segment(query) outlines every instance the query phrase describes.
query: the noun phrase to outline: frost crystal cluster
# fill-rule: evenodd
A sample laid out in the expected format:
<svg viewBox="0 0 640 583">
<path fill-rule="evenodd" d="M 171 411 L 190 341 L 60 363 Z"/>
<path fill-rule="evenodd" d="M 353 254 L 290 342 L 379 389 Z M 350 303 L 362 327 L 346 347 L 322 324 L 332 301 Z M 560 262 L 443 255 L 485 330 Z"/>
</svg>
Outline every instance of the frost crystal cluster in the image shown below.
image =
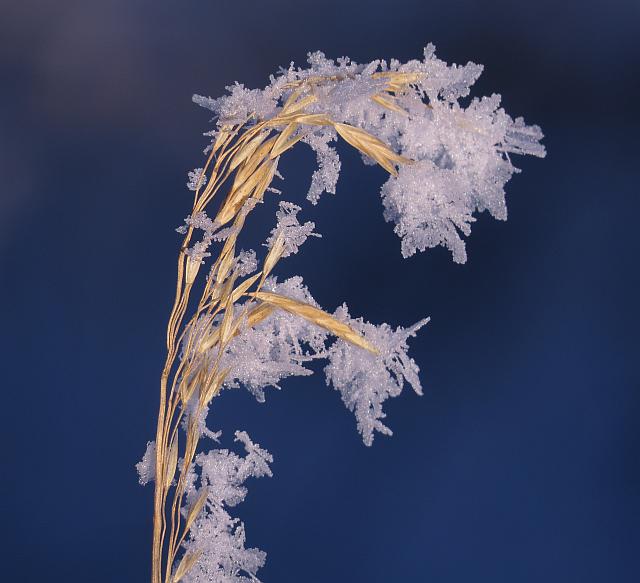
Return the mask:
<svg viewBox="0 0 640 583">
<path fill-rule="evenodd" d="M 333 120 L 365 130 L 414 163 L 401 165 L 398 175 L 391 175 L 381 190 L 386 219 L 395 225 L 394 230 L 402 240 L 402 252 L 405 257 L 441 244 L 451 251 L 454 261 L 462 263 L 466 260 L 465 244 L 460 235 L 469 235 L 474 212 L 488 210 L 493 217 L 503 220 L 507 217 L 504 186 L 516 170 L 509 157 L 509 153 L 545 156 L 545 149 L 539 142 L 543 134 L 538 126 L 527 126 L 522 118 L 513 119 L 500 108 L 500 95 L 472 99 L 466 107 L 459 101 L 467 96 L 484 68 L 471 62 L 463 66 L 449 65 L 435 57 L 435 46 L 427 45 L 423 59 L 406 62 L 377 60 L 362 66 L 346 58 L 332 60 L 317 52 L 309 55 L 309 67 L 302 69 L 291 66 L 271 78 L 271 83 L 263 90 L 250 90 L 239 84 L 229 87 L 230 95 L 215 99 L 195 95 L 194 101 L 216 113 L 220 125 L 240 123 L 254 115 L 262 119 L 273 119 L 281 110 L 281 101 L 290 95 L 292 86 L 306 80 L 311 86 L 310 96 L 316 99 L 305 108 L 308 114 L 328 115 Z M 324 191 L 334 193 L 340 169 L 340 159 L 332 146 L 339 134 L 334 124 L 305 127 L 301 124 L 295 135 L 314 150 L 318 158 L 318 170 L 314 173 L 307 197 L 315 204 Z M 411 82 L 407 90 L 395 91 L 394 73 Z M 334 83 L 321 83 L 321 79 L 335 79 Z"/>
<path fill-rule="evenodd" d="M 435 57 L 433 45 L 426 47 L 423 59 L 406 62 L 377 60 L 362 66 L 345 57 L 332 61 L 319 52 L 310 54 L 307 67 L 281 69 L 264 89 L 249 89 L 238 83 L 228 88 L 228 95 L 215 99 L 195 95 L 194 101 L 216 114 L 205 165 L 189 173 L 187 187 L 195 193 L 192 211 L 178 231 L 185 236 L 178 259 L 178 286 L 167 330 L 167 358 L 161 380 L 161 405 L 155 441 L 149 443 L 143 459 L 137 466 L 141 483 L 155 481 L 152 583 L 184 581 L 226 583 L 255 581 L 266 556 L 261 550 L 245 547 L 245 526 L 228 512 L 246 496 L 245 480 L 270 475 L 271 455 L 240 431 L 235 439 L 244 446 L 245 456 L 217 447 L 205 454 L 197 448 L 202 437 L 217 441 L 220 435 L 207 427 L 207 414 L 221 391 L 243 387 L 264 403 L 268 386 L 278 388 L 287 377 L 312 375 L 311 361 L 322 362 L 327 385 L 338 391 L 345 405 L 355 416 L 357 428 L 365 444 L 371 445 L 376 433 L 391 435 L 382 407 L 387 399 L 398 396 L 406 385 L 422 395 L 418 366 L 408 354 L 408 342 L 429 318 L 406 328 L 372 324 L 350 314 L 346 304 L 329 313 L 319 306 L 299 275 L 282 281 L 273 272 L 279 262 L 296 253 L 310 237 L 320 237 L 313 222 L 298 219 L 302 206 L 281 200 L 269 234 L 259 251 L 238 248 L 238 237 L 249 218 L 266 196 L 282 194 L 270 184 L 279 177 L 278 160 L 299 142 L 314 150 L 318 165 L 311 179 L 306 199 L 316 205 L 324 192 L 335 193 L 341 164 L 336 145 L 340 140 L 359 151 L 365 164 L 378 164 L 390 174 L 380 191 L 386 220 L 394 224 L 404 258 L 437 245 L 447 247 L 456 262 L 466 262 L 465 241 L 477 212 L 487 211 L 497 219 L 506 220 L 505 185 L 516 170 L 509 154 L 545 155 L 540 129 L 508 116 L 500 106 L 500 95 L 470 99 L 470 89 L 483 69 L 478 64 L 448 65 Z M 211 265 L 197 278 L 203 263 Z"/>
<path fill-rule="evenodd" d="M 186 545 L 187 551 L 192 548 L 201 554 L 201 558 L 190 572 L 186 574 L 184 580 L 194 583 L 221 582 L 242 582 L 255 580 L 257 570 L 264 565 L 266 554 L 258 549 L 245 548 L 245 534 L 243 524 L 228 513 L 228 509 L 243 501 L 247 493 L 244 483 L 249 477 L 271 476 L 270 463 L 274 460 L 268 452 L 252 442 L 247 433 L 238 431 L 235 435 L 236 441 L 241 441 L 247 454 L 242 457 L 226 449 L 215 449 L 207 453 L 197 454 L 195 464 L 200 470 L 199 478 L 200 488 L 196 489 L 193 483 L 188 486 L 189 509 L 200 500 L 205 500 L 201 513 L 195 520 L 190 532 L 192 536 Z M 188 517 L 188 509 L 183 512 Z"/>
</svg>

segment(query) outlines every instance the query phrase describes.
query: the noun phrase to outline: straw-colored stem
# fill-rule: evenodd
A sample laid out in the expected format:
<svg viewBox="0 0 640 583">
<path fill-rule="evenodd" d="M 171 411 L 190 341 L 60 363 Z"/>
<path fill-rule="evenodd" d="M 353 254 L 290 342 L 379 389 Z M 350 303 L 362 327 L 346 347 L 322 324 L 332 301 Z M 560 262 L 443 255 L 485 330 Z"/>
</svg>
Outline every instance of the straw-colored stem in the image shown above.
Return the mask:
<svg viewBox="0 0 640 583">
<path fill-rule="evenodd" d="M 196 188 L 191 217 L 205 210 L 224 184 L 231 185 L 214 221 L 220 227 L 231 222 L 231 232 L 214 262 L 195 310 L 184 323 L 197 270 L 187 252 L 194 230 L 193 226 L 188 227 L 178 258 L 175 297 L 167 325 L 167 355 L 160 381 L 160 399 L 156 433 L 156 455 L 152 555 L 152 583 L 170 583 L 173 563 L 188 532 L 189 524 L 181 530 L 181 509 L 185 493 L 186 475 L 195 455 L 199 437 L 194 425 L 189 427 L 182 466 L 174 469 L 177 447 L 170 453 L 185 414 L 184 402 L 200 390 L 196 417 L 218 393 L 224 380 L 225 371 L 219 372 L 221 358 L 230 340 L 242 331 L 240 323 L 245 321 L 254 326 L 277 308 L 299 315 L 364 348 L 371 349 L 360 335 L 331 316 L 312 306 L 261 291 L 266 278 L 282 255 L 282 248 L 273 248 L 266 257 L 259 281 L 248 279 L 234 291 L 235 277 L 232 269 L 237 238 L 253 206 L 245 204 L 250 200 L 261 201 L 275 171 L 279 156 L 294 145 L 303 135 L 292 136 L 298 127 L 330 124 L 344 140 L 394 174 L 396 164 L 411 163 L 362 130 L 335 122 L 323 114 L 308 114 L 304 108 L 317 100 L 312 95 L 303 96 L 305 87 L 313 92 L 313 86 L 334 78 L 319 77 L 296 83 L 296 89 L 276 117 L 247 126 L 253 114 L 240 124 L 223 128 L 212 146 Z M 224 310 L 224 317 L 215 335 L 205 339 L 212 344 L 203 348 L 201 337 L 192 331 L 202 316 L 212 319 Z M 200 378 L 198 371 L 204 351 L 217 345 L 217 355 L 211 369 Z M 411 80 L 389 75 L 389 91 L 396 91 Z M 377 102 L 390 109 L 398 109 L 387 96 L 377 96 Z M 233 304 L 241 298 L 245 300 L 242 312 L 234 315 Z M 257 309 L 249 309 L 258 300 L 262 302 Z M 178 476 L 174 489 L 171 485 L 176 472 Z M 176 364 L 180 346 L 184 352 Z M 166 507 L 172 489 L 171 508 Z M 247 291 L 257 282 L 255 292 Z M 196 387 L 183 383 L 200 383 Z"/>
</svg>

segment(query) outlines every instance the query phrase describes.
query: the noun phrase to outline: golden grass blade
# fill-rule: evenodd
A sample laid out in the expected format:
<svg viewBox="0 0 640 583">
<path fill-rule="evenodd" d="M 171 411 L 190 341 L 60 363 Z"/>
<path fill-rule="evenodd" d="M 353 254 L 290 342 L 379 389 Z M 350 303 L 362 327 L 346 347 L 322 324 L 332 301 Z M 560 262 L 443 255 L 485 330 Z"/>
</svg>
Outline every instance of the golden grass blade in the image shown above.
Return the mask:
<svg viewBox="0 0 640 583">
<path fill-rule="evenodd" d="M 289 99 L 283 108 L 282 115 L 286 115 L 294 113 L 299 111 L 303 109 L 309 105 L 317 101 L 317 97 L 314 95 L 308 95 L 294 102 Z"/>
<path fill-rule="evenodd" d="M 168 490 L 173 480 L 177 466 L 178 452 L 178 437 L 177 432 L 169 450 L 166 465 L 165 486 Z"/>
<path fill-rule="evenodd" d="M 389 159 L 382 155 L 378 152 L 372 151 L 366 152 L 366 153 L 390 174 L 394 176 L 398 175 L 397 171 L 395 167 L 389 160 Z"/>
<path fill-rule="evenodd" d="M 279 260 L 284 252 L 285 246 L 284 236 L 282 232 L 279 232 L 265 259 L 263 269 L 263 281 L 268 275 Z"/>
<path fill-rule="evenodd" d="M 280 135 L 275 135 L 264 142 L 239 168 L 236 174 L 232 188 L 237 188 L 247 180 L 255 170 L 264 160 L 271 151 L 275 142 L 276 142 Z"/>
<path fill-rule="evenodd" d="M 236 302 L 257 280 L 262 274 L 262 270 L 254 275 L 246 279 L 235 288 L 231 294 L 231 301 Z"/>
<path fill-rule="evenodd" d="M 323 114 L 301 114 L 295 115 L 294 113 L 294 118 L 292 121 L 302 124 L 320 126 L 331 125 L 331 120 L 327 115 Z"/>
<path fill-rule="evenodd" d="M 186 519 L 184 527 L 184 531 L 187 532 L 204 507 L 207 500 L 208 491 L 205 485 L 202 493 L 190 509 Z"/>
<path fill-rule="evenodd" d="M 195 453 L 199 436 L 199 429 L 198 420 L 196 417 L 192 417 L 189 423 L 187 434 L 187 438 L 185 446 L 185 454 L 183 464 L 184 464 L 182 472 L 186 475 L 188 467 Z"/>
<path fill-rule="evenodd" d="M 340 123 L 334 123 L 334 127 L 340 136 L 351 145 L 359 149 L 376 146 L 388 150 L 390 155 L 396 154 L 382 141 L 366 131 L 351 125 Z"/>
<path fill-rule="evenodd" d="M 233 305 L 239 299 L 244 295 L 247 291 L 258 279 L 262 275 L 262 271 L 246 279 L 238 286 L 231 291 L 232 287 L 235 282 L 235 277 L 232 277 L 223 287 L 219 295 L 224 298 Z M 197 351 L 202 354 L 220 342 L 221 334 L 221 326 L 212 331 L 197 347 Z M 228 336 L 221 344 L 225 343 L 236 335 L 242 321 L 242 317 L 238 317 L 229 325 Z M 260 282 L 260 286 L 262 285 L 264 278 Z"/>
<path fill-rule="evenodd" d="M 281 295 L 269 292 L 256 292 L 256 298 L 291 313 L 300 316 L 313 323 L 325 329 L 339 337 L 361 348 L 365 349 L 374 354 L 379 354 L 379 351 L 364 338 L 361 334 L 354 330 L 348 325 L 338 320 L 329 314 L 320 309 L 303 302 Z"/>
<path fill-rule="evenodd" d="M 266 190 L 268 188 L 272 181 L 277 169 L 279 158 L 275 158 L 270 164 L 265 164 L 265 170 L 256 186 L 252 196 L 256 201 L 261 201 Z"/>
<path fill-rule="evenodd" d="M 396 153 L 380 140 L 362 129 L 342 123 L 333 123 L 334 127 L 339 135 L 348 143 L 360 151 L 374 160 L 392 175 L 397 175 L 397 172 L 393 164 L 411 163 L 413 161 Z"/>
<path fill-rule="evenodd" d="M 173 583 L 178 583 L 193 567 L 201 555 L 203 551 L 199 549 L 194 552 L 187 553 L 183 556 L 179 565 L 172 579 Z"/>
<path fill-rule="evenodd" d="M 248 327 L 253 327 L 259 324 L 272 314 L 276 309 L 271 305 L 266 303 L 262 303 L 250 311 L 247 316 L 247 323 Z"/>
<path fill-rule="evenodd" d="M 303 90 L 303 87 L 297 87 L 291 94 L 286 101 L 283 106 L 282 112 L 286 112 L 289 107 L 291 107 L 301 94 Z M 292 88 L 295 84 L 291 84 Z"/>
<path fill-rule="evenodd" d="M 185 281 L 188 286 L 192 285 L 196 278 L 201 265 L 201 261 L 197 259 L 193 259 L 192 257 L 188 257 L 186 261 L 185 276 Z"/>
<path fill-rule="evenodd" d="M 280 155 L 286 151 L 290 149 L 307 135 L 307 133 L 300 132 L 300 133 L 283 145 L 282 149 L 276 154 L 272 154 L 272 157 L 275 157 L 275 155 Z"/>
<path fill-rule="evenodd" d="M 420 73 L 412 72 L 388 71 L 384 71 L 382 72 L 378 72 L 371 75 L 372 79 L 388 79 L 391 83 L 395 83 L 401 85 L 405 85 L 415 83 L 420 79 L 421 75 Z"/>
<path fill-rule="evenodd" d="M 372 100 L 380 105 L 385 108 L 403 115 L 408 115 L 408 112 L 396 104 L 391 97 L 386 97 L 380 94 L 377 94 L 371 97 Z"/>
<path fill-rule="evenodd" d="M 224 346 L 228 340 L 230 336 L 231 324 L 233 320 L 234 310 L 234 305 L 230 296 L 226 303 L 222 322 L 220 326 L 220 343 Z"/>
<path fill-rule="evenodd" d="M 234 273 L 227 279 L 227 280 L 223 286 L 220 294 L 221 298 L 221 302 L 229 300 L 231 293 L 234 288 L 235 282 L 238 276 Z"/>
<path fill-rule="evenodd" d="M 286 143 L 299 126 L 299 124 L 295 123 L 289 123 L 277 138 L 274 144 L 270 154 L 270 158 L 275 158 L 287 149 Z"/>
<path fill-rule="evenodd" d="M 221 280 L 217 280 L 211 292 L 211 306 L 227 301 L 237 278 L 237 276 L 234 271 L 229 278 L 224 282 Z M 216 310 L 216 312 L 220 310 Z"/>
<path fill-rule="evenodd" d="M 255 181 L 251 181 L 254 183 L 247 190 L 247 198 L 251 197 L 253 200 L 262 201 L 264 193 L 271 182 L 275 173 L 277 166 L 277 158 L 276 160 L 265 162 L 256 173 Z"/>
<path fill-rule="evenodd" d="M 253 197 L 260 200 L 263 192 L 271 181 L 277 167 L 277 160 L 262 163 L 239 187 L 232 189 L 216 217 L 216 221 L 221 225 L 225 224 L 235 217 L 242 206 L 254 191 L 261 194 Z M 266 186 L 263 187 L 266 181 Z"/>
<path fill-rule="evenodd" d="M 285 125 L 291 123 L 295 123 L 318 126 L 331 125 L 332 122 L 328 116 L 324 114 L 314 114 L 294 113 L 294 114 L 276 117 L 268 121 L 266 125 L 275 126 Z"/>
<path fill-rule="evenodd" d="M 218 344 L 220 336 L 220 332 L 219 328 L 215 328 L 205 339 L 203 339 L 200 343 L 197 348 L 197 352 L 201 354 L 207 351 L 217 344 Z"/>
<path fill-rule="evenodd" d="M 185 405 L 186 405 L 195 391 L 199 379 L 199 375 L 195 375 L 190 382 L 183 381 L 180 386 L 180 397 Z"/>
<path fill-rule="evenodd" d="M 225 125 L 220 128 L 217 135 L 212 147 L 214 153 L 226 144 L 234 133 L 233 126 L 229 125 Z"/>
<path fill-rule="evenodd" d="M 216 273 L 216 281 L 221 284 L 226 278 L 229 272 L 235 261 L 235 244 L 231 244 L 228 248 L 224 250 L 225 254 L 221 261 Z"/>
<path fill-rule="evenodd" d="M 209 385 L 204 388 L 201 393 L 200 398 L 201 406 L 206 406 L 218 393 L 226 377 L 229 373 L 230 369 L 229 366 L 221 371 L 218 371 Z"/>
<path fill-rule="evenodd" d="M 262 132 L 250 140 L 237 151 L 230 161 L 228 169 L 230 173 L 254 153 L 259 146 L 264 142 L 268 135 L 268 132 Z"/>
</svg>

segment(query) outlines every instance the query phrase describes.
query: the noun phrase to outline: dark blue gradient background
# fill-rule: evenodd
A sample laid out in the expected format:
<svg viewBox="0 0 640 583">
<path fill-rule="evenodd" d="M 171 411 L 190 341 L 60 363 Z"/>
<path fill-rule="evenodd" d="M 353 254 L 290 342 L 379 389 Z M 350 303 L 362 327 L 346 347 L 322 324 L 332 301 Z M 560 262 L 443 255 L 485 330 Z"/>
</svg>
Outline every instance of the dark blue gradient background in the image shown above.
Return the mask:
<svg viewBox="0 0 640 583">
<path fill-rule="evenodd" d="M 317 49 L 363 61 L 379 57 L 417 58 L 429 40 L 446 62 L 477 61 L 487 67 L 475 94 L 501 93 L 506 111 L 543 127 L 548 158 L 516 160 L 523 171 L 508 184 L 509 221 L 503 224 L 481 215 L 469 241 L 469 264 L 456 266 L 442 248 L 402 261 L 398 240 L 384 220 L 377 191 L 385 173 L 346 151 L 338 194 L 305 213 L 324 235 L 283 266 L 287 274 L 302 273 L 321 304 L 329 309 L 347 300 L 354 314 L 405 326 L 428 314 L 433 321 L 413 343 L 413 355 L 422 367 L 425 397 L 407 393 L 387 405 L 393 438 L 378 437 L 370 450 L 361 444 L 352 417 L 320 377 L 289 381 L 262 406 L 240 391 L 221 397 L 210 423 L 231 439 L 234 428 L 244 429 L 275 454 L 274 478 L 251 482 L 249 497 L 237 510 L 246 523 L 249 543 L 268 551 L 264 582 L 428 582 L 441 583 L 637 582 L 640 578 L 640 406 L 638 360 L 638 134 L 640 5 L 636 2 L 464 1 L 225 1 L 75 0 L 5 2 L 0 17 L 0 296 L 2 300 L 2 580 L 21 582 L 139 582 L 148 580 L 152 490 L 139 487 L 133 467 L 154 431 L 165 324 L 174 286 L 174 261 L 179 238 L 173 231 L 191 207 L 184 184 L 186 171 L 199 164 L 209 115 L 189 102 L 193 92 L 217 96 L 234 80 L 261 87 L 276 68 Z M 301 200 L 312 170 L 312 157 L 301 149 L 284 163 L 286 198 Z M 250 224 L 261 240 L 269 227 L 265 217 Z"/>
</svg>

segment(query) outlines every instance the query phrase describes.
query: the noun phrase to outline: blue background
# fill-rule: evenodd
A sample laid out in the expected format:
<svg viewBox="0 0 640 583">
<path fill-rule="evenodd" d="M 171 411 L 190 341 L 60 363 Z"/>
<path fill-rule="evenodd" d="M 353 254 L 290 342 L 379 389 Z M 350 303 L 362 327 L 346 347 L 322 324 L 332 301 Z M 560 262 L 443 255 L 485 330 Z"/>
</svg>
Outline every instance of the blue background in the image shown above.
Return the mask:
<svg viewBox="0 0 640 583">
<path fill-rule="evenodd" d="M 6 2 L 0 20 L 0 242 L 2 318 L 2 580 L 26 582 L 136 582 L 148 580 L 152 489 L 139 487 L 133 467 L 153 435 L 164 330 L 174 284 L 174 261 L 179 239 L 173 230 L 191 208 L 185 172 L 199 164 L 209 115 L 189 102 L 193 92 L 218 96 L 234 79 L 261 88 L 277 66 L 303 62 L 308 49 L 365 61 L 380 57 L 417 58 L 428 41 L 446 62 L 478 61 L 486 66 L 475 95 L 500 92 L 507 112 L 543 126 L 548 158 L 515 160 L 524 171 L 507 185 L 510 220 L 502 224 L 481 215 L 469 240 L 469 264 L 456 266 L 442 248 L 402 261 L 397 238 L 383 219 L 378 189 L 385 174 L 346 150 L 337 194 L 304 213 L 324 235 L 282 266 L 284 274 L 302 273 L 318 301 L 329 310 L 347 300 L 354 314 L 405 326 L 429 314 L 433 322 L 414 340 L 412 353 L 421 366 L 425 397 L 407 392 L 386 406 L 394 438 L 378 437 L 370 450 L 360 443 L 353 418 L 321 378 L 294 379 L 260 405 L 242 391 L 223 395 L 210 420 L 231 439 L 233 429 L 244 429 L 275 455 L 274 478 L 255 481 L 238 512 L 247 524 L 248 543 L 268 551 L 264 582 L 324 582 L 634 582 L 640 580 L 640 404 L 638 363 L 638 136 L 640 4 L 632 2 L 412 1 L 227 2 L 223 0 Z M 300 201 L 312 170 L 312 157 L 301 149 L 284 162 L 286 198 Z M 251 223 L 260 240 L 269 228 L 266 220 Z"/>
</svg>

